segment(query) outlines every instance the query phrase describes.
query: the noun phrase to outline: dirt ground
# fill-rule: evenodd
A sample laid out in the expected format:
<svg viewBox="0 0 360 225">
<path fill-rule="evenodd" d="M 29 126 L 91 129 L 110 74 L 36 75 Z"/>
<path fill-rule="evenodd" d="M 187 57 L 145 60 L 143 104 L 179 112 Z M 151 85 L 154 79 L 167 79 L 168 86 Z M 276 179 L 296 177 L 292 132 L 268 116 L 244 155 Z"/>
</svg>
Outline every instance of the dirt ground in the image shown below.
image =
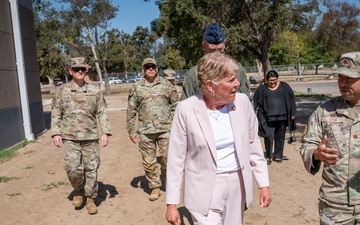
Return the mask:
<svg viewBox="0 0 360 225">
<path fill-rule="evenodd" d="M 127 93 L 120 93 L 106 97 L 108 105 L 108 111 L 114 135 L 110 139 L 109 146 L 101 150 L 101 165 L 99 169 L 99 195 L 96 201 L 99 212 L 95 215 L 88 215 L 85 206 L 76 211 L 72 205 L 73 190 L 63 169 L 63 150 L 55 147 L 52 142 L 49 131 L 38 137 L 34 142 L 19 150 L 17 156 L 0 165 L 0 176 L 12 177 L 16 178 L 4 183 L 0 183 L 0 224 L 5 225 L 23 224 L 30 225 L 65 225 L 70 224 L 85 225 L 106 225 L 110 224 L 131 225 L 158 225 L 167 224 L 165 217 L 166 206 L 165 201 L 166 191 L 158 200 L 151 203 L 148 199 L 149 190 L 141 164 L 141 158 L 136 145 L 129 140 L 125 125 L 126 117 Z M 287 159 L 280 164 L 274 162 L 269 167 L 271 189 L 273 196 L 273 203 L 267 208 L 260 208 L 258 202 L 258 190 L 254 184 L 254 203 L 245 213 L 244 225 L 250 225 L 315 224 L 319 224 L 317 208 L 318 190 L 321 182 L 320 175 L 312 176 L 305 171 L 299 153 L 299 141 L 290 144 L 285 144 L 285 155 Z M 298 129 L 296 136 L 299 140 L 303 129 L 303 124 L 319 102 L 315 100 L 298 99 L 299 112 Z M 181 203 L 178 207 L 185 225 L 192 224 L 190 215 Z M 49 126 L 50 106 L 46 105 L 44 109 L 47 120 L 47 126 Z"/>
</svg>

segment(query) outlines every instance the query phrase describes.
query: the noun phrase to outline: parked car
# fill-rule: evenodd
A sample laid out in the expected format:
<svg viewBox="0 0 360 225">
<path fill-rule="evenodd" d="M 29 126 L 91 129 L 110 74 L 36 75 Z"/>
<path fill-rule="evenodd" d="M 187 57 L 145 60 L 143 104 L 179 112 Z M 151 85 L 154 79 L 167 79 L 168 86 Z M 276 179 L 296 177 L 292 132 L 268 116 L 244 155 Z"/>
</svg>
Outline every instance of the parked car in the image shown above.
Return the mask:
<svg viewBox="0 0 360 225">
<path fill-rule="evenodd" d="M 250 76 L 249 80 L 251 84 L 256 84 L 262 81 L 262 78 L 259 76 Z"/>
<path fill-rule="evenodd" d="M 121 84 L 124 82 L 122 80 L 116 77 L 109 77 L 108 79 L 110 84 Z"/>
<path fill-rule="evenodd" d="M 63 84 L 63 82 L 61 78 L 54 78 L 53 81 L 54 86 L 59 86 Z"/>
<path fill-rule="evenodd" d="M 143 77 L 141 76 L 136 76 L 135 79 L 137 81 L 141 80 Z"/>
<path fill-rule="evenodd" d="M 110 77 L 108 78 L 109 84 L 121 84 L 124 82 L 122 80 L 116 77 Z M 103 85 L 105 82 L 105 80 L 102 80 Z"/>
<path fill-rule="evenodd" d="M 135 83 L 136 82 L 136 78 L 132 77 L 128 77 L 123 79 L 124 83 Z"/>
<path fill-rule="evenodd" d="M 174 75 L 175 79 L 180 80 L 184 80 L 187 75 L 188 74 L 176 74 Z"/>
</svg>

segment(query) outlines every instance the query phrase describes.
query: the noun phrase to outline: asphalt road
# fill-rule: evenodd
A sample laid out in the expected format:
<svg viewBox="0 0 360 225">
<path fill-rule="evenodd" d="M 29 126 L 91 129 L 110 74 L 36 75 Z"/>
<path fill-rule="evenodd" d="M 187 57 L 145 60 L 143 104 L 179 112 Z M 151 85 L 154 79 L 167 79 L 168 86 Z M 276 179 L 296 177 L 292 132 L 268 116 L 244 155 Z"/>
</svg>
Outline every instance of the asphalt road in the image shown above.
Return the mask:
<svg viewBox="0 0 360 225">
<path fill-rule="evenodd" d="M 288 82 L 288 83 L 294 91 L 298 92 L 309 93 L 309 91 L 314 94 L 324 94 L 332 96 L 336 96 L 340 95 L 339 88 L 338 90 L 337 80 L 321 80 L 317 81 L 299 82 Z"/>
</svg>

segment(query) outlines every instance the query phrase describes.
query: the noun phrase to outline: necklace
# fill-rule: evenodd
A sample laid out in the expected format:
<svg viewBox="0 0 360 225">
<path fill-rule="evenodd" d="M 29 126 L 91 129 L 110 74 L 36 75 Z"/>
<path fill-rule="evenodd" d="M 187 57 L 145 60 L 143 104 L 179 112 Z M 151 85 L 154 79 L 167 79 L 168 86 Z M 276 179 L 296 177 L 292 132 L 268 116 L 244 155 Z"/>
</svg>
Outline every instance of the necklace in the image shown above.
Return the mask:
<svg viewBox="0 0 360 225">
<path fill-rule="evenodd" d="M 208 110 L 210 116 L 216 120 L 214 121 L 217 121 L 219 117 L 222 113 L 220 110 Z"/>
</svg>

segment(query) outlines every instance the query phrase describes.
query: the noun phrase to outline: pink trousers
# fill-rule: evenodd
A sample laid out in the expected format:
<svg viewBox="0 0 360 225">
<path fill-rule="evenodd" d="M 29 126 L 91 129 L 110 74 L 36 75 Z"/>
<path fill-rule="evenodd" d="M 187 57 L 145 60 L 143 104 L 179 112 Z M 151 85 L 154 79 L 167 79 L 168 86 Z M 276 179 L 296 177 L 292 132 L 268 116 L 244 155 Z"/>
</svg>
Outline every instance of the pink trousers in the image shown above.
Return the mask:
<svg viewBox="0 0 360 225">
<path fill-rule="evenodd" d="M 216 175 L 215 184 L 209 211 L 208 215 L 205 215 L 190 211 L 194 224 L 195 225 L 243 225 L 243 217 L 245 205 L 245 197 L 244 186 L 241 171 L 237 170 L 239 171 L 218 174 Z"/>
</svg>

